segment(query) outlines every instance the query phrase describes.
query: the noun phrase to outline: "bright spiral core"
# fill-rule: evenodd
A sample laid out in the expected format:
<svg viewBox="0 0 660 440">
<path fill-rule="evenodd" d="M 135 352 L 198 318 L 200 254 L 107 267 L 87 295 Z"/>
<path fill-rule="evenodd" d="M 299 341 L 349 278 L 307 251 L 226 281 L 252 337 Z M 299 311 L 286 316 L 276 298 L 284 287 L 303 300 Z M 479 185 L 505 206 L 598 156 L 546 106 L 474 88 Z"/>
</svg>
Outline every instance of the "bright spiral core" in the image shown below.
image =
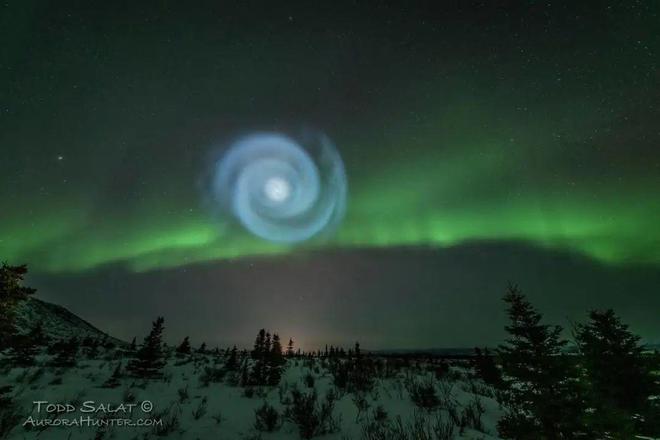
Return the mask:
<svg viewBox="0 0 660 440">
<path fill-rule="evenodd" d="M 211 182 L 211 190 L 214 203 L 238 220 L 247 230 L 266 240 L 293 243 L 309 239 L 333 228 L 341 221 L 345 210 L 347 186 L 343 163 L 334 146 L 326 136 L 318 133 L 309 133 L 298 139 L 278 133 L 256 133 L 237 139 L 214 166 Z"/>
<path fill-rule="evenodd" d="M 264 187 L 264 191 L 266 195 L 271 201 L 276 202 L 283 202 L 289 198 L 291 190 L 289 183 L 285 180 L 279 177 L 272 177 L 265 183 Z"/>
</svg>

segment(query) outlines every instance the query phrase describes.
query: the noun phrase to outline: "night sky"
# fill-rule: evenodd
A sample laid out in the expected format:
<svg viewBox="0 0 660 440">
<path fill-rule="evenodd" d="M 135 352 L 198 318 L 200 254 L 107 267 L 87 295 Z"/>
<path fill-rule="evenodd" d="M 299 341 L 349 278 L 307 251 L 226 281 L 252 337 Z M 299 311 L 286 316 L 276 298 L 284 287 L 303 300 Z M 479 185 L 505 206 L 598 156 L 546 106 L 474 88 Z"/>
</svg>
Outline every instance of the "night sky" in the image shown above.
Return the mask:
<svg viewBox="0 0 660 440">
<path fill-rule="evenodd" d="M 248 344 L 258 328 L 268 326 L 312 349 L 324 343 L 350 344 L 358 338 L 369 348 L 460 346 L 498 343 L 505 314 L 500 299 L 508 281 L 518 282 L 553 323 L 582 319 L 590 307 L 614 307 L 647 342 L 660 342 L 660 73 L 660 3 L 651 0 L 616 2 L 460 2 L 463 6 L 402 6 L 387 2 L 330 2 L 323 6 L 281 2 L 276 4 L 143 2 L 11 2 L 0 4 L 0 259 L 29 265 L 39 297 L 62 304 L 112 334 L 129 339 L 144 332 L 155 315 L 165 314 L 168 338 L 173 341 L 189 334 L 195 342 Z M 203 182 L 219 151 L 237 137 L 255 131 L 294 133 L 311 128 L 329 136 L 344 160 L 348 184 L 346 217 L 334 234 L 295 246 L 269 243 L 208 209 Z"/>
</svg>

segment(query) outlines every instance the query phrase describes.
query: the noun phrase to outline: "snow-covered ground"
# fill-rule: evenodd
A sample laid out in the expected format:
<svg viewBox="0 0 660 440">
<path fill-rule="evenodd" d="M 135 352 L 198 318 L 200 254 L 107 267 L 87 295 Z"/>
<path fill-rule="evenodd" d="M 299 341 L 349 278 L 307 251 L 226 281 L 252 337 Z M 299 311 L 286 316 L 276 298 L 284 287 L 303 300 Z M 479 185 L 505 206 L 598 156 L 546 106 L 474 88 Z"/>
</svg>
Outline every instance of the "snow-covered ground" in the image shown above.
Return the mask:
<svg viewBox="0 0 660 440">
<path fill-rule="evenodd" d="M 382 433 L 401 425 L 405 431 L 412 432 L 414 425 L 427 432 L 438 431 L 434 436 L 416 438 L 497 439 L 496 423 L 503 411 L 495 399 L 493 390 L 474 377 L 468 364 L 453 361 L 448 371 L 440 374 L 432 366 L 420 360 L 396 369 L 386 377 L 378 377 L 372 390 L 361 393 L 350 393 L 336 388 L 326 359 L 288 359 L 279 386 L 248 388 L 231 384 L 231 373 L 220 382 L 205 383 L 201 378 L 206 367 L 223 367 L 225 360 L 223 356 L 208 354 L 197 354 L 183 360 L 172 355 L 168 360 L 162 379 L 144 380 L 131 377 L 123 372 L 113 388 L 104 387 L 120 361 L 125 368 L 127 359 L 114 359 L 107 353 L 108 359 L 79 359 L 76 366 L 66 369 L 48 367 L 48 356 L 39 356 L 37 365 L 26 368 L 7 368 L 0 373 L 0 386 L 12 384 L 14 400 L 18 405 L 19 424 L 9 434 L 9 439 L 136 439 L 153 438 L 230 440 L 235 439 L 300 439 L 298 426 L 283 416 L 291 400 L 291 390 L 295 388 L 306 394 L 316 390 L 320 406 L 329 391 L 337 395 L 332 415 L 336 430 L 314 438 L 343 440 L 354 439 L 406 439 L 394 434 L 386 436 Z M 409 391 L 411 383 L 432 384 L 440 405 L 431 409 L 420 408 L 413 402 Z M 265 403 L 272 405 L 281 417 L 274 432 L 262 432 L 255 427 L 255 411 Z M 151 423 L 155 426 L 86 426 L 103 417 L 110 423 Z M 45 420 L 54 420 L 61 426 L 36 426 Z M 74 423 L 82 417 L 84 426 L 62 426 L 65 422 Z M 49 404 L 70 405 L 55 410 Z"/>
</svg>

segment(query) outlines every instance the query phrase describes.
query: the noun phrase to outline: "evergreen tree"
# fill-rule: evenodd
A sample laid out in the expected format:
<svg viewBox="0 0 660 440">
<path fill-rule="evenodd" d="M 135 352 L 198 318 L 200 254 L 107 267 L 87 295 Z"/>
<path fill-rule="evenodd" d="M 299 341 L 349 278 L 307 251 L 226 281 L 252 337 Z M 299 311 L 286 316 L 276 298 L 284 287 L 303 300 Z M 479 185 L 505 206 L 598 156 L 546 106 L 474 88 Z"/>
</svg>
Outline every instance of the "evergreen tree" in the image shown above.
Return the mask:
<svg viewBox="0 0 660 440">
<path fill-rule="evenodd" d="M 0 351 L 9 348 L 16 333 L 15 324 L 15 318 L 16 306 L 23 301 L 36 292 L 36 290 L 22 285 L 27 271 L 27 266 L 23 265 L 17 266 L 9 266 L 4 262 L 0 268 Z"/>
<path fill-rule="evenodd" d="M 106 388 L 115 388 L 121 385 L 121 380 L 120 380 L 122 376 L 121 371 L 121 362 L 122 361 L 118 362 L 111 376 L 104 382 L 103 387 Z"/>
<path fill-rule="evenodd" d="M 132 352 L 135 352 L 137 350 L 136 337 L 133 337 L 133 338 L 129 346 L 129 350 Z"/>
<path fill-rule="evenodd" d="M 202 342 L 202 343 L 198 349 L 197 350 L 198 353 L 202 354 L 206 354 L 207 352 L 207 347 L 205 342 Z"/>
<path fill-rule="evenodd" d="M 272 344 L 272 338 L 270 332 L 266 332 L 266 334 L 264 346 L 264 354 L 266 354 L 270 352 Z"/>
<path fill-rule="evenodd" d="M 268 384 L 272 386 L 279 384 L 282 373 L 282 367 L 286 362 L 283 355 L 279 335 L 275 332 L 272 338 L 272 342 L 269 359 L 268 360 Z"/>
<path fill-rule="evenodd" d="M 191 347 L 188 336 L 186 336 L 181 343 L 176 349 L 176 352 L 177 356 L 181 357 L 186 356 L 191 354 Z"/>
<path fill-rule="evenodd" d="M 251 385 L 276 385 L 280 380 L 283 365 L 285 361 L 282 353 L 282 349 L 279 335 L 275 334 L 272 335 L 264 329 L 261 329 L 256 337 L 253 350 L 251 356 L 253 362 L 249 381 Z"/>
<path fill-rule="evenodd" d="M 649 396 L 653 393 L 654 381 L 642 355 L 643 349 L 639 336 L 633 334 L 614 312 L 610 309 L 605 311 L 590 311 L 589 323 L 576 325 L 574 334 L 584 364 L 589 398 L 589 406 L 596 409 L 589 417 L 589 425 L 594 436 L 602 436 L 606 433 L 616 433 L 621 436 L 631 436 L 636 435 L 634 414 L 644 414 L 649 412 Z"/>
<path fill-rule="evenodd" d="M 482 350 L 476 346 L 475 351 L 474 366 L 476 374 L 487 384 L 497 387 L 501 386 L 502 382 L 502 378 L 501 373 L 496 364 L 493 356 L 489 352 L 488 348 L 485 348 L 482 353 Z"/>
<path fill-rule="evenodd" d="M 261 329 L 258 333 L 257 337 L 256 337 L 252 352 L 251 353 L 251 357 L 256 360 L 262 357 L 265 351 L 266 339 L 266 333 L 265 329 Z"/>
<path fill-rule="evenodd" d="M 240 385 L 245 387 L 246 386 L 250 385 L 251 380 L 250 378 L 250 374 L 248 366 L 248 360 L 245 356 L 241 365 L 240 378 Z"/>
<path fill-rule="evenodd" d="M 283 355 L 281 343 L 279 335 L 277 333 L 273 334 L 271 350 L 271 359 L 273 364 L 278 365 L 282 365 L 286 362 Z"/>
<path fill-rule="evenodd" d="M 162 369 L 166 362 L 164 358 L 162 335 L 164 328 L 164 317 L 158 317 L 152 324 L 152 329 L 148 336 L 146 336 L 143 343 L 137 352 L 135 358 L 130 361 L 127 367 L 128 371 L 135 376 L 145 378 L 154 378 L 162 376 Z"/>
<path fill-rule="evenodd" d="M 498 350 L 504 372 L 510 384 L 508 391 L 511 401 L 509 412 L 497 423 L 501 437 L 519 440 L 551 440 L 563 438 L 572 438 L 581 428 L 582 408 L 575 379 L 577 375 L 568 359 L 561 351 L 567 341 L 560 339 L 561 327 L 541 324 L 542 316 L 529 302 L 516 286 L 510 286 L 504 299 L 508 307 L 508 314 L 511 324 L 505 327 L 510 336 L 506 343 L 500 346 Z"/>
<path fill-rule="evenodd" d="M 227 356 L 227 360 L 224 367 L 226 371 L 235 371 L 237 370 L 239 365 L 238 360 L 238 351 L 236 346 L 235 344 Z"/>
<path fill-rule="evenodd" d="M 292 338 L 290 338 L 290 339 L 287 346 L 286 355 L 288 357 L 292 357 L 295 355 L 294 348 L 294 342 Z"/>
<path fill-rule="evenodd" d="M 251 356 L 254 361 L 250 376 L 250 382 L 255 385 L 266 385 L 268 377 L 268 358 L 270 355 L 269 351 L 270 347 L 270 334 L 265 331 L 265 329 L 261 329 L 256 337 L 253 350 Z"/>
</svg>

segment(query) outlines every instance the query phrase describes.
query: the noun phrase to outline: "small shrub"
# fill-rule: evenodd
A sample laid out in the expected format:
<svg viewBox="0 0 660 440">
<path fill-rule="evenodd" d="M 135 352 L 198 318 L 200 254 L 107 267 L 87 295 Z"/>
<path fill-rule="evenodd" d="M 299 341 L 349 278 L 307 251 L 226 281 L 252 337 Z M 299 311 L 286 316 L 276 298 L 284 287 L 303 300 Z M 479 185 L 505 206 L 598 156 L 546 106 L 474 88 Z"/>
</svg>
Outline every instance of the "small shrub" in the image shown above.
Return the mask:
<svg viewBox="0 0 660 440">
<path fill-rule="evenodd" d="M 160 413 L 154 414 L 154 419 L 160 419 L 163 423 L 154 425 L 152 431 L 155 435 L 163 437 L 167 436 L 179 430 L 180 424 L 180 416 L 181 410 L 179 406 L 175 403 Z"/>
<path fill-rule="evenodd" d="M 255 427 L 258 431 L 271 432 L 275 430 L 278 426 L 280 416 L 276 409 L 265 401 L 262 406 L 255 411 Z"/>
<path fill-rule="evenodd" d="M 329 392 L 323 402 L 319 403 L 317 400 L 317 394 L 315 388 L 309 393 L 303 393 L 296 389 L 291 390 L 291 403 L 286 409 L 284 415 L 288 420 L 297 425 L 300 437 L 304 439 L 310 439 L 316 436 L 338 431 L 338 421 L 334 419 L 333 413 L 336 397 L 333 392 Z"/>
<path fill-rule="evenodd" d="M 304 377 L 304 383 L 307 387 L 308 388 L 314 388 L 315 383 L 315 379 L 313 375 L 312 374 L 308 372 Z"/>
<path fill-rule="evenodd" d="M 133 389 L 129 387 L 125 388 L 122 394 L 122 402 L 127 403 L 134 403 L 136 400 L 136 395 Z"/>
<path fill-rule="evenodd" d="M 367 411 L 370 406 L 368 401 L 363 393 L 358 393 L 353 396 L 352 400 L 355 405 L 357 409 L 356 419 L 356 423 L 358 423 L 363 413 Z"/>
<path fill-rule="evenodd" d="M 207 410 L 207 397 L 203 397 L 198 406 L 194 409 L 192 413 L 194 420 L 198 420 L 200 419 L 206 414 Z"/>
<path fill-rule="evenodd" d="M 373 420 L 376 422 L 380 423 L 385 422 L 388 418 L 388 414 L 387 412 L 381 404 L 374 409 L 373 414 Z"/>
<path fill-rule="evenodd" d="M 417 407 L 427 410 L 432 410 L 439 406 L 440 400 L 436 394 L 435 386 L 433 381 L 429 380 L 425 382 L 414 382 L 410 385 L 408 390 L 412 401 L 414 402 Z"/>
<path fill-rule="evenodd" d="M 381 423 L 373 421 L 362 426 L 362 431 L 361 440 L 452 440 L 454 433 L 454 424 L 450 421 L 446 422 L 437 414 L 432 421 L 420 413 L 415 413 L 413 419 L 405 424 L 399 415 L 394 420 Z"/>
<path fill-rule="evenodd" d="M 221 423 L 224 419 L 220 410 L 219 412 L 212 416 L 212 418 L 216 423 L 218 425 L 222 424 Z"/>
<path fill-rule="evenodd" d="M 189 397 L 188 386 L 184 387 L 186 388 L 182 388 L 178 389 L 179 403 L 183 403 L 188 400 L 189 400 Z"/>
<path fill-rule="evenodd" d="M 460 426 L 470 427 L 478 431 L 483 432 L 484 428 L 481 418 L 485 411 L 481 399 L 476 396 L 463 410 Z"/>
<path fill-rule="evenodd" d="M 200 382 L 203 386 L 207 386 L 211 383 L 217 383 L 222 382 L 226 374 L 226 370 L 222 368 L 217 368 L 206 366 L 205 365 L 203 373 L 199 377 Z"/>
</svg>

